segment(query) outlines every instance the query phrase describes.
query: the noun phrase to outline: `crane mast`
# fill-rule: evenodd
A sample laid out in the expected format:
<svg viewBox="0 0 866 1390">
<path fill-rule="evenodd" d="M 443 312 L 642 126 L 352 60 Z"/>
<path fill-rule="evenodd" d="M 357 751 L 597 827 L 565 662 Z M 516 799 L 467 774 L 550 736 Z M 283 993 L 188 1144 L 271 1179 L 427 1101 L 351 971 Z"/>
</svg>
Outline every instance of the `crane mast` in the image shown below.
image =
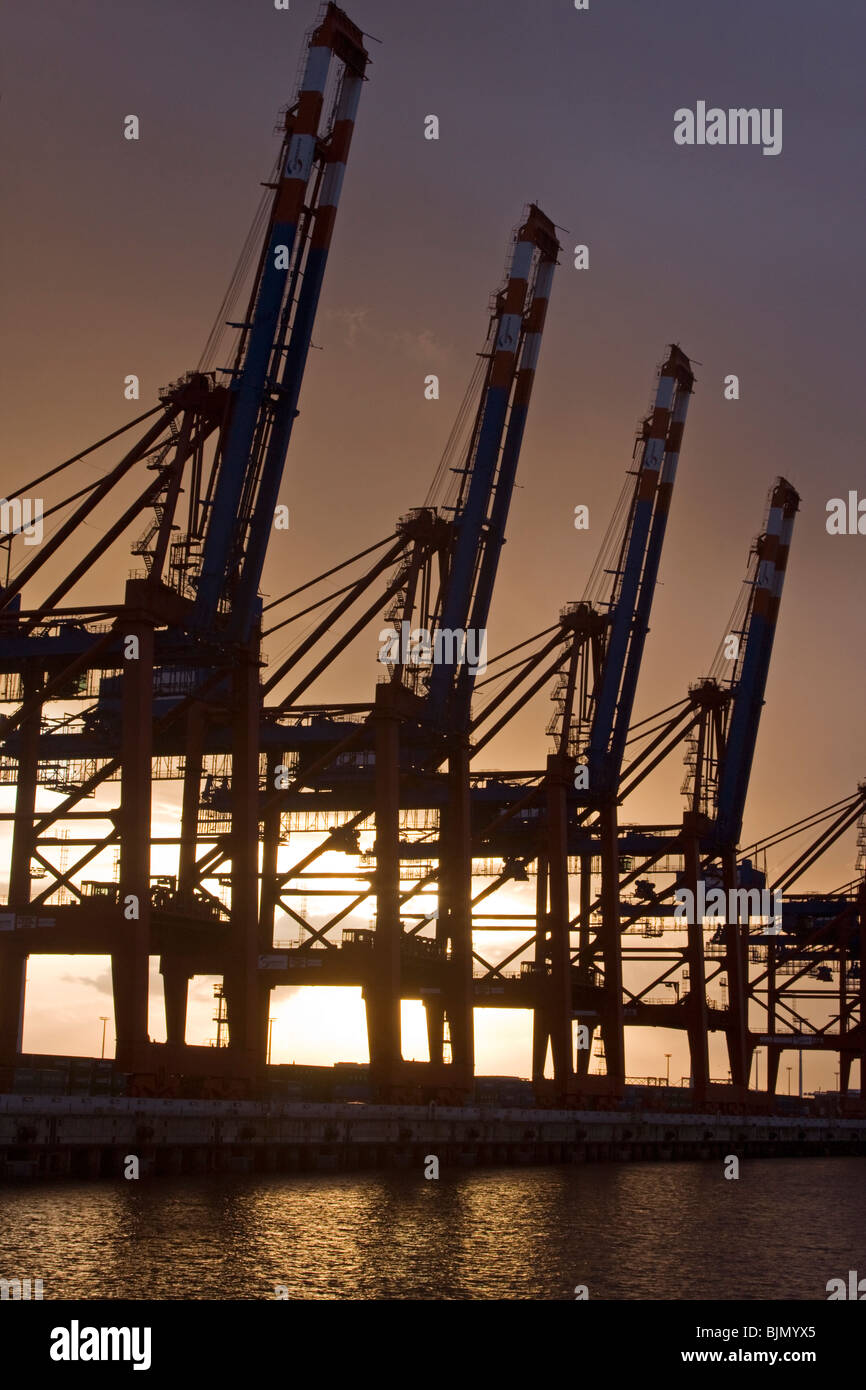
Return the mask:
<svg viewBox="0 0 866 1390">
<path fill-rule="evenodd" d="M 256 616 L 258 586 L 309 347 L 368 57 L 361 32 L 336 5 L 330 3 L 321 24 L 312 33 L 297 101 L 286 117 L 286 133 L 265 247 L 251 299 L 252 313 L 245 327 L 242 361 L 231 386 L 230 404 L 215 463 L 216 481 L 208 511 L 192 627 L 206 633 L 229 611 L 231 634 L 241 642 L 248 638 Z M 340 68 L 335 97 L 323 123 L 326 87 L 333 62 Z M 284 341 L 291 318 L 289 342 Z"/>
<path fill-rule="evenodd" d="M 499 559 L 540 346 L 551 283 L 559 247 L 553 223 L 534 203 L 517 233 L 505 288 L 497 298 L 494 346 L 473 447 L 467 466 L 469 481 L 454 519 L 454 547 L 441 601 L 441 626 L 446 632 L 465 632 L 470 625 L 479 632 L 485 628 Z M 432 721 L 441 725 L 449 717 L 461 725 L 468 717 L 471 682 L 467 664 L 451 658 L 433 667 L 428 701 Z M 458 705 L 452 700 L 455 684 L 461 688 Z"/>
<path fill-rule="evenodd" d="M 641 458 L 629 518 L 609 608 L 609 624 L 600 676 L 594 692 L 594 711 L 588 749 L 589 783 L 595 794 L 610 795 L 616 790 L 655 587 L 688 404 L 694 381 L 687 356 L 673 344 L 660 373 L 653 411 L 643 430 Z"/>
<path fill-rule="evenodd" d="M 717 836 L 721 845 L 736 844 L 741 831 L 746 798 L 777 624 L 794 523 L 800 500 L 798 493 L 784 478 L 779 478 L 771 493 L 766 528 L 756 543 L 754 572 L 745 627 L 745 644 L 730 717 L 718 790 Z"/>
</svg>

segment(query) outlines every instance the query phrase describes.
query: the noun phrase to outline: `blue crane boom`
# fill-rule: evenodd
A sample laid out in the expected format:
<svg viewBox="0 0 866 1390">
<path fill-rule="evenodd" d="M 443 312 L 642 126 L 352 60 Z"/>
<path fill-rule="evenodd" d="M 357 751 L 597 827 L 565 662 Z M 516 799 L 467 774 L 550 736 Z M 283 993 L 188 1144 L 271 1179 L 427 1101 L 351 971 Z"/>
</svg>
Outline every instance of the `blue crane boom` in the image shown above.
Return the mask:
<svg viewBox="0 0 866 1390">
<path fill-rule="evenodd" d="M 255 620 L 258 588 L 273 511 L 299 394 L 367 57 L 361 32 L 335 4 L 329 4 L 322 20 L 311 36 L 297 106 L 286 116 L 286 135 L 265 248 L 252 297 L 242 363 L 232 387 L 232 399 L 218 452 L 217 475 L 207 526 L 192 623 L 199 632 L 211 630 L 221 613 L 231 611 L 232 634 L 243 641 Z M 343 75 L 324 132 L 320 134 L 326 85 L 333 59 L 343 64 Z M 294 306 L 295 310 L 288 348 L 283 345 Z M 303 281 L 296 305 L 291 302 L 296 286 Z"/>
<path fill-rule="evenodd" d="M 455 543 L 442 597 L 441 624 L 446 632 L 466 632 L 471 613 L 472 625 L 482 631 L 487 619 L 535 371 L 551 279 L 559 248 L 553 223 L 534 203 L 517 234 L 506 285 L 497 300 L 494 348 L 478 425 L 468 466 L 469 481 L 454 519 Z M 432 673 L 428 701 L 433 722 L 442 725 L 449 716 L 465 720 L 468 711 L 469 673 L 457 658 L 436 664 Z M 456 680 L 463 689 L 462 715 L 451 700 Z"/>
<path fill-rule="evenodd" d="M 609 613 L 609 625 L 601 673 L 598 682 L 588 752 L 589 784 L 594 793 L 611 794 L 616 790 L 653 597 L 688 402 L 694 381 L 688 358 L 673 344 L 659 376 L 653 413 L 644 428 L 641 457 L 630 516 L 619 561 Z"/>
<path fill-rule="evenodd" d="M 720 770 L 716 832 L 720 845 L 734 845 L 739 838 L 769 669 L 794 522 L 800 499 L 795 489 L 783 478 L 778 478 L 772 490 L 766 528 L 756 543 L 754 571 L 744 627 L 746 633 Z"/>
</svg>

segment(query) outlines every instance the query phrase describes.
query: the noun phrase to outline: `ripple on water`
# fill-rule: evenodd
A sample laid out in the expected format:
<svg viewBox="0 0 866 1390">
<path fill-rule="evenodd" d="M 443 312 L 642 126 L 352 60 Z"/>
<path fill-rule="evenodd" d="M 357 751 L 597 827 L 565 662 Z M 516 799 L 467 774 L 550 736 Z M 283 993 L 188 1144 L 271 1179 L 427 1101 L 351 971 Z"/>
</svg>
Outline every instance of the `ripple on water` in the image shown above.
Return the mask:
<svg viewBox="0 0 866 1390">
<path fill-rule="evenodd" d="M 0 1276 L 43 1278 L 45 1298 L 212 1299 L 273 1298 L 275 1284 L 287 1285 L 291 1299 L 568 1299 L 578 1284 L 587 1284 L 591 1299 L 824 1299 L 827 1281 L 863 1264 L 862 1232 L 866 1229 L 866 1159 L 761 1159 L 742 1163 L 740 1180 L 724 1180 L 722 1163 L 621 1164 L 447 1172 L 437 1182 L 409 1173 L 184 1177 L 135 1182 L 6 1187 L 0 1196 Z"/>
</svg>

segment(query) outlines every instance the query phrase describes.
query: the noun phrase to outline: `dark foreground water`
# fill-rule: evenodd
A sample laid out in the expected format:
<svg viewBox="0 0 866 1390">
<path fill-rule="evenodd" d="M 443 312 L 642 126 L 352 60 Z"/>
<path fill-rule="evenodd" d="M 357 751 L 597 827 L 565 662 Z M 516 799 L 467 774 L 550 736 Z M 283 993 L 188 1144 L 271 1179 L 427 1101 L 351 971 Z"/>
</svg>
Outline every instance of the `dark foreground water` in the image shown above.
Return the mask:
<svg viewBox="0 0 866 1390">
<path fill-rule="evenodd" d="M 737 1181 L 724 1179 L 722 1162 L 615 1164 L 446 1173 L 437 1181 L 412 1173 L 185 1178 L 0 1188 L 0 1277 L 43 1278 L 44 1298 L 274 1299 L 274 1285 L 287 1285 L 291 1299 L 572 1299 L 577 1285 L 587 1285 L 590 1299 L 826 1299 L 826 1282 L 858 1268 L 866 1276 L 866 1159 L 747 1160 Z"/>
</svg>

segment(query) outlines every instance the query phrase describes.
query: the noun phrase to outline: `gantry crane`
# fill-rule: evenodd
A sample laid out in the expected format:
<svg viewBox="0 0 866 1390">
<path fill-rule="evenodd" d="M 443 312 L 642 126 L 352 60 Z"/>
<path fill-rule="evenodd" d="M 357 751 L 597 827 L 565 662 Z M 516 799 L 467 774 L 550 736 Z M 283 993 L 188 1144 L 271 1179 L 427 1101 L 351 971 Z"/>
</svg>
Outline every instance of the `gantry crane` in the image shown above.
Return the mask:
<svg viewBox="0 0 866 1390">
<path fill-rule="evenodd" d="M 686 965 L 690 989 L 667 1004 L 623 976 L 635 959 L 627 938 L 650 916 L 670 925 L 673 889 L 714 873 L 728 886 L 740 882 L 745 852 L 737 850 L 797 496 L 779 479 L 754 557 L 733 665 L 695 686 L 670 719 L 633 721 L 636 692 L 693 380 L 689 358 L 673 344 L 659 372 L 654 404 L 639 433 L 633 482 L 587 594 L 535 639 L 490 659 L 491 667 L 531 644 L 531 654 L 479 681 L 464 637 L 487 629 L 559 244 L 553 223 L 531 203 L 514 236 L 505 281 L 495 297 L 470 409 L 463 409 L 448 448 L 453 490 L 401 516 L 392 534 L 262 608 L 260 586 L 366 67 L 363 32 L 331 3 L 311 33 L 299 93 L 287 113 L 270 206 L 231 366 L 191 372 L 164 390 L 154 409 L 26 485 L 24 494 L 140 425 L 145 432 L 109 472 L 56 506 L 79 505 L 0 591 L 0 666 L 9 713 L 2 724 L 2 777 L 15 783 L 8 903 L 0 918 L 0 1085 L 8 1085 L 19 1052 L 27 955 L 81 951 L 111 956 L 119 1066 L 134 1092 L 249 1093 L 265 1077 L 270 990 L 284 984 L 356 985 L 364 991 L 374 1092 L 382 1099 L 467 1098 L 473 1091 L 475 1006 L 533 1010 L 533 1075 L 541 1098 L 567 1104 L 617 1102 L 626 1087 L 625 1026 L 684 1028 L 690 1041 L 693 1104 L 741 1103 L 758 1034 L 749 1029 L 749 1003 L 766 1010 L 769 1091 L 775 1089 L 779 1021 L 804 1023 L 796 1003 L 818 971 L 839 970 L 839 1011 L 821 1027 L 821 1046 L 839 1050 L 845 1091 L 852 1059 L 863 1061 L 862 884 L 820 903 L 805 894 L 786 915 L 779 943 L 759 943 L 735 926 L 710 943 L 697 923 L 682 948 L 641 948 L 640 963 L 663 964 L 662 985 Z M 380 662 L 372 699 L 314 703 L 315 684 L 350 640 L 366 641 L 381 620 L 452 635 L 438 660 Z M 555 680 L 554 751 L 543 766 L 494 774 L 477 760 L 514 714 Z M 686 736 L 693 737 L 688 807 L 681 825 L 625 825 L 621 804 Z M 145 566 L 116 603 L 75 603 L 75 588 L 140 516 L 147 527 L 133 549 Z M 197 973 L 223 978 L 229 1046 L 199 1049 L 185 1043 L 188 982 Z M 47 595 L 23 606 L 48 562 L 70 553 L 81 525 L 145 470 L 144 484 L 83 557 L 77 549 Z M 403 999 L 420 999 L 426 1008 L 430 1062 L 402 1062 L 400 1014 Z M 863 787 L 778 882 L 786 886 L 863 812 Z M 263 676 L 262 640 L 322 607 L 312 629 Z M 166 1044 L 147 1038 L 148 961 L 158 954 L 165 987 Z M 176 834 L 155 835 L 152 782 L 163 778 L 179 791 Z M 537 876 L 534 912 L 489 912 L 498 889 Z M 487 960 L 473 933 L 504 926 L 529 936 L 501 960 Z M 733 1084 L 720 1090 L 709 1083 L 708 1035 L 726 1034 Z M 590 1076 L 588 1048 L 574 1056 L 574 1021 L 601 1035 L 606 1071 Z M 307 602 L 312 589 L 374 555 L 367 569 L 331 595 Z M 300 904 L 314 894 L 344 904 L 316 925 Z M 177 853 L 175 873 L 154 874 L 155 845 Z M 708 1001 L 705 986 L 724 974 L 727 1006 Z M 272 609 L 304 593 L 301 610 L 274 622 Z M 277 936 L 287 917 L 303 935 L 287 946 Z M 119 861 L 109 877 L 85 879 L 111 854 Z M 659 893 L 640 878 L 650 872 L 674 880 Z M 575 866 L 580 875 L 577 911 L 569 898 Z M 555 1079 L 546 1089 L 543 1072 L 549 1046 Z M 296 833 L 318 837 L 312 848 L 290 843 Z M 359 928 L 356 914 L 373 909 L 371 927 Z"/>
<path fill-rule="evenodd" d="M 0 595 L 7 669 L 19 681 L 20 705 L 3 726 L 5 748 L 18 770 L 9 897 L 13 929 L 0 946 L 0 1064 L 8 1066 L 20 1044 L 25 959 L 31 946 L 80 948 L 83 939 L 112 956 L 119 1065 L 132 1072 L 148 1071 L 147 1000 L 149 953 L 162 943 L 167 953 L 205 926 L 223 940 L 226 996 L 237 1071 L 248 1076 L 256 1066 L 263 999 L 257 979 L 259 735 L 259 582 L 308 351 L 368 57 L 361 30 L 332 2 L 311 34 L 297 101 L 288 110 L 269 220 L 228 386 L 216 384 L 215 374 L 192 372 L 161 394 L 161 404 L 132 424 L 159 417 L 106 478 L 84 490 L 85 500 Z M 231 895 L 226 907 L 204 889 L 195 864 L 202 758 L 218 753 L 229 756 Z M 22 591 L 120 481 L 144 461 L 157 475 L 35 609 L 21 609 Z M 174 759 L 185 771 L 177 892 L 162 895 L 155 914 L 151 886 L 151 785 L 154 758 Z M 135 551 L 145 561 L 145 577 L 129 581 L 121 605 L 57 606 L 135 519 L 151 508 L 154 519 Z M 45 857 L 52 827 L 71 816 L 101 821 L 110 827 L 62 874 Z M 74 877 L 112 843 L 121 849 L 116 891 L 91 902 Z M 63 723 L 45 728 L 44 710 L 56 699 L 84 693 L 97 695 L 72 734 Z M 66 762 L 68 767 L 61 804 L 45 814 L 35 808 L 41 768 Z M 169 966 L 165 973 L 169 1034 L 176 1038 L 185 1013 L 185 981 Z M 114 810 L 80 810 L 81 801 L 118 776 L 121 802 Z M 46 868 L 50 883 L 34 897 L 29 874 L 34 860 Z M 173 539 L 182 491 L 188 492 L 185 533 Z M 27 486 L 31 488 L 85 456 L 81 454 Z M 326 89 L 331 72 L 338 80 L 326 105 Z M 215 445 L 209 470 L 204 448 L 213 437 Z M 72 895 L 73 904 L 55 903 L 60 890 Z"/>
</svg>

